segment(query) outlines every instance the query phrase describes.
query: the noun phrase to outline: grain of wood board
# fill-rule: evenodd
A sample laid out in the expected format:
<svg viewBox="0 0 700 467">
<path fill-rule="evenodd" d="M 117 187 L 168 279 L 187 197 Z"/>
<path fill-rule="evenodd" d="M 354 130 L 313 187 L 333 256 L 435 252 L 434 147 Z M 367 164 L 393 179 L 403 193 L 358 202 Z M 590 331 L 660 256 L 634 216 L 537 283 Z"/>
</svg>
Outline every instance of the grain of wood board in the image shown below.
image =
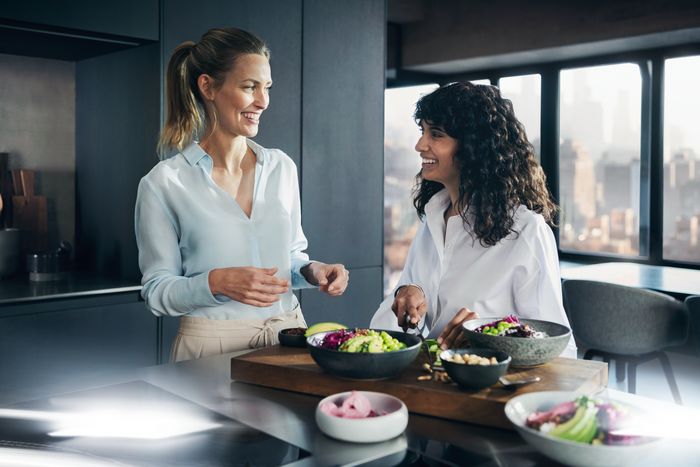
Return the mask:
<svg viewBox="0 0 700 467">
<path fill-rule="evenodd" d="M 446 384 L 434 381 L 418 381 L 417 377 L 425 374 L 418 359 L 396 378 L 381 380 L 352 380 L 339 378 L 325 373 L 314 361 L 306 349 L 278 346 L 274 346 L 248 353 L 231 359 L 231 378 L 235 381 L 296 392 L 321 396 L 352 390 L 376 391 L 391 394 L 403 400 L 410 412 L 493 427 L 513 429 L 504 413 L 504 405 L 512 397 L 529 392 L 558 390 L 567 391 L 595 392 L 607 386 L 608 377 L 607 364 L 594 361 L 557 358 L 543 365 L 531 368 L 511 368 L 507 375 L 515 377 L 540 376 L 542 381 L 513 389 L 506 389 L 498 385 L 475 391 L 464 390 L 453 384 Z"/>
</svg>

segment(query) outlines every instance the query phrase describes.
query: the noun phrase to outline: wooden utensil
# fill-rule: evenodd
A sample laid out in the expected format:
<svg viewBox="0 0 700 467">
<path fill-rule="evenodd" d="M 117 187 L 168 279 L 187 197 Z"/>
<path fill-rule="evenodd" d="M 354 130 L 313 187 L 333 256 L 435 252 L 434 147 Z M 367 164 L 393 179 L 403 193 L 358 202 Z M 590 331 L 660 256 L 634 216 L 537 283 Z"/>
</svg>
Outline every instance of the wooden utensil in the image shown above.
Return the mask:
<svg viewBox="0 0 700 467">
<path fill-rule="evenodd" d="M 12 203 L 11 199 L 12 195 L 12 186 L 10 174 L 8 170 L 9 160 L 9 153 L 4 152 L 0 152 L 0 201 L 5 201 L 0 203 L 0 228 L 8 227 L 11 226 L 11 211 Z"/>
<path fill-rule="evenodd" d="M 12 171 L 13 184 L 16 193 L 21 193 L 12 199 L 13 213 L 13 226 L 23 231 L 22 249 L 24 253 L 41 251 L 47 249 L 48 234 L 47 201 L 45 196 L 38 196 L 34 195 L 35 183 L 35 175 L 34 171 L 22 169 Z"/>
<path fill-rule="evenodd" d="M 13 187 L 13 192 L 15 196 L 24 196 L 24 192 L 22 187 L 21 178 L 21 173 L 20 169 L 15 169 L 11 171 Z"/>
</svg>

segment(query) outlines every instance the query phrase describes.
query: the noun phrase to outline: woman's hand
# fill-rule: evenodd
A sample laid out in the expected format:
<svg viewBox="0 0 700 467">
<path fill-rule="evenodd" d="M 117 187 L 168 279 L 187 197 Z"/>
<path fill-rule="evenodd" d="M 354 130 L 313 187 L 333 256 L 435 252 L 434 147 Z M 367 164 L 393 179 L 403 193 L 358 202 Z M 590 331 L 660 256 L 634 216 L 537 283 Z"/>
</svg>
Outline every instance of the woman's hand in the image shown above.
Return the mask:
<svg viewBox="0 0 700 467">
<path fill-rule="evenodd" d="M 408 327 L 415 328 L 425 314 L 427 309 L 427 305 L 425 295 L 421 289 L 412 285 L 406 285 L 399 288 L 391 308 L 397 317 L 398 324 L 405 331 Z"/>
<path fill-rule="evenodd" d="M 465 340 L 463 336 L 462 328 L 461 324 L 465 321 L 478 318 L 478 314 L 466 308 L 461 308 L 453 318 L 445 327 L 437 340 L 440 348 L 444 350 L 462 345 Z"/>
<path fill-rule="evenodd" d="M 320 290 L 331 296 L 338 296 L 342 295 L 348 286 L 349 278 L 349 273 L 342 264 L 327 264 L 314 261 L 301 268 L 301 273 L 310 284 L 318 286 Z"/>
<path fill-rule="evenodd" d="M 214 269 L 209 273 L 208 281 L 212 294 L 224 295 L 239 302 L 258 307 L 268 307 L 279 300 L 279 295 L 287 292 L 289 288 L 289 281 L 274 277 L 279 268 L 233 267 L 228 268 Z"/>
</svg>

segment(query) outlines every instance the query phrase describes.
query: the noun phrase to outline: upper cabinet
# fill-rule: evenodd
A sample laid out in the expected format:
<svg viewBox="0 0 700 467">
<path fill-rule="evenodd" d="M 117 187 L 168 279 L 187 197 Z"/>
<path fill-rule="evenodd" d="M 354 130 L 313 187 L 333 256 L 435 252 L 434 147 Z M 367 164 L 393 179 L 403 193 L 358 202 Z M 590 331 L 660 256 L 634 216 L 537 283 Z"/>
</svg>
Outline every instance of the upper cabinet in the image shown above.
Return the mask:
<svg viewBox="0 0 700 467">
<path fill-rule="evenodd" d="M 85 0 L 67 0 L 58 2 L 54 0 L 24 0 L 3 2 L 0 8 L 0 21 L 3 27 L 30 28 L 34 26 L 44 26 L 68 29 L 77 32 L 104 34 L 152 41 L 159 40 L 159 0 L 109 0 L 105 1 Z"/>
</svg>

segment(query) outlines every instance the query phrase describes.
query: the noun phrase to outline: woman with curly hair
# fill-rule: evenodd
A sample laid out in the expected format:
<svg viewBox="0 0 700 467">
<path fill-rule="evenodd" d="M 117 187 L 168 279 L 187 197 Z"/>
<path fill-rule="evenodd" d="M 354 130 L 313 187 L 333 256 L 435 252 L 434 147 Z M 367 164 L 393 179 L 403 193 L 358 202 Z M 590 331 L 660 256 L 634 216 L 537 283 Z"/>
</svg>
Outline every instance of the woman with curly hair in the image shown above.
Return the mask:
<svg viewBox="0 0 700 467">
<path fill-rule="evenodd" d="M 553 321 L 569 325 L 563 306 L 556 243 L 550 227 L 554 225 L 557 209 L 546 187 L 544 173 L 534 157 L 534 148 L 528 140 L 523 126 L 514 115 L 512 103 L 501 96 L 497 87 L 457 82 L 442 87 L 421 98 L 416 105 L 415 118 L 423 133 L 415 147 L 422 160 L 422 170 L 418 173 L 413 203 L 422 222 L 411 247 L 395 293 L 382 303 L 372 319 L 371 326 L 381 328 L 419 327 L 426 336 L 437 338 L 442 348 L 458 346 L 462 341 L 461 323 L 479 316 L 501 317 L 512 313 L 525 318 Z M 576 348 L 572 338 L 563 356 L 576 357 Z"/>
</svg>

